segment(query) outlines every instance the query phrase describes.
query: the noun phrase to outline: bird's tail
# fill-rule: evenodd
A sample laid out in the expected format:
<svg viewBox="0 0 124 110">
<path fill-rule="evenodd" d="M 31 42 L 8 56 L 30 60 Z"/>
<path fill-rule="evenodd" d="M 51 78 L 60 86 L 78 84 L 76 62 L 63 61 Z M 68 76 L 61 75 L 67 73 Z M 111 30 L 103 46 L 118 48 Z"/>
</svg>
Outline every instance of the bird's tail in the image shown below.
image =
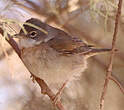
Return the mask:
<svg viewBox="0 0 124 110">
<path fill-rule="evenodd" d="M 88 57 L 95 56 L 93 55 L 101 54 L 107 52 L 109 52 L 113 49 L 101 48 L 99 49 L 95 48 L 91 48 L 85 53 L 83 54 L 86 55 Z"/>
</svg>

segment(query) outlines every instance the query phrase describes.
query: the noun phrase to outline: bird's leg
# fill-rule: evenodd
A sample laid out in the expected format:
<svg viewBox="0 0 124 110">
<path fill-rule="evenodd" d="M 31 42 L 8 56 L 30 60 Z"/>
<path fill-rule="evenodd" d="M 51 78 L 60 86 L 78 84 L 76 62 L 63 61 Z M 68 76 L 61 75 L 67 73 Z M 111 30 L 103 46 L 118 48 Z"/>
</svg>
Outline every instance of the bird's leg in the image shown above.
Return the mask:
<svg viewBox="0 0 124 110">
<path fill-rule="evenodd" d="M 59 100 L 60 102 L 61 96 L 61 95 L 68 81 L 67 79 L 63 84 L 62 86 L 58 91 L 53 99 L 53 104 L 56 105 Z"/>
</svg>

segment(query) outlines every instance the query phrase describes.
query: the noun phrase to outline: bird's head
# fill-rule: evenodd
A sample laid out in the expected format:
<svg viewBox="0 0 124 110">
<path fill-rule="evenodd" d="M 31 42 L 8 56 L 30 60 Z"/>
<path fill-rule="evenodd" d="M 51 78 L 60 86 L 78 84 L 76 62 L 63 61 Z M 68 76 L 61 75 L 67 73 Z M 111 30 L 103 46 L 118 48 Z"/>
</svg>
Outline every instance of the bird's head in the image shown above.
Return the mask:
<svg viewBox="0 0 124 110">
<path fill-rule="evenodd" d="M 45 23 L 44 23 L 41 21 L 37 19 L 33 18 L 32 18 L 28 20 L 22 25 L 24 26 L 24 30 L 22 28 L 19 33 L 19 34 L 14 35 L 14 37 L 19 39 L 19 47 L 21 48 L 25 48 L 32 47 L 36 45 L 39 45 L 41 43 L 46 42 L 55 36 L 51 34 L 50 31 L 51 29 L 54 30 L 54 28 L 53 28 Z M 24 33 L 24 31 L 25 29 L 26 33 Z M 50 33 L 51 35 L 50 37 Z"/>
</svg>

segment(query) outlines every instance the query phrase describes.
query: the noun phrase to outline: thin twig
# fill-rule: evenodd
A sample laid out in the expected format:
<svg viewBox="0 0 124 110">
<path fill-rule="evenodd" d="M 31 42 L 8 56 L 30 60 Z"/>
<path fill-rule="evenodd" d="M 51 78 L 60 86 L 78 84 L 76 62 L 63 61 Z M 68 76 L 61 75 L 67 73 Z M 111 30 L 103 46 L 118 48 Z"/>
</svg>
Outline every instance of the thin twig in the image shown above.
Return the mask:
<svg viewBox="0 0 124 110">
<path fill-rule="evenodd" d="M 116 76 L 112 73 L 110 77 L 108 78 L 113 81 L 115 81 L 113 82 L 117 84 L 117 85 L 120 89 L 123 94 L 124 94 L 124 85 L 122 84 L 121 83 Z M 105 64 L 96 58 L 94 58 L 92 59 L 96 61 L 96 64 L 97 62 L 99 66 L 100 64 L 102 69 L 106 69 L 107 67 Z"/>
<path fill-rule="evenodd" d="M 116 15 L 115 24 L 114 32 L 113 36 L 112 45 L 112 49 L 110 59 L 110 63 L 109 63 L 107 71 L 104 85 L 102 93 L 100 100 L 100 110 L 103 110 L 104 103 L 104 99 L 106 94 L 109 81 L 110 76 L 111 78 L 112 70 L 112 65 L 113 67 L 112 63 L 113 64 L 115 49 L 115 45 L 117 36 L 118 28 L 119 21 L 121 13 L 122 1 L 123 0 L 119 0 L 118 6 L 118 10 Z"/>
<path fill-rule="evenodd" d="M 111 80 L 115 82 L 118 86 L 123 94 L 124 94 L 124 88 L 121 84 L 115 77 L 111 75 L 109 78 Z"/>
<path fill-rule="evenodd" d="M 84 36 L 85 36 L 86 41 L 93 42 L 93 44 L 98 44 L 100 46 L 104 46 L 104 44 L 101 45 L 98 41 L 95 41 L 94 38 L 93 40 L 91 36 L 85 34 L 84 32 L 80 31 L 71 25 L 70 24 L 66 24 L 65 26 L 64 24 L 64 28 L 71 33 L 75 34 L 73 35 Z M 106 65 L 95 57 L 93 58 L 91 59 L 93 59 L 100 65 L 102 69 L 106 69 L 107 67 L 107 65 Z M 119 82 L 120 81 L 116 79 L 116 77 L 112 76 L 114 77 L 118 83 L 120 83 L 120 84 L 122 88 L 122 84 Z M 120 58 L 118 59 L 124 60 L 120 55 L 116 55 Z M 75 33 L 72 32 L 77 32 Z M 74 31 L 74 30 L 75 30 L 76 31 Z M 105 43 L 105 45 L 106 45 L 106 44 Z M 115 81 L 115 83 L 116 83 L 116 82 Z M 117 83 L 117 85 L 118 85 L 118 84 Z"/>
</svg>

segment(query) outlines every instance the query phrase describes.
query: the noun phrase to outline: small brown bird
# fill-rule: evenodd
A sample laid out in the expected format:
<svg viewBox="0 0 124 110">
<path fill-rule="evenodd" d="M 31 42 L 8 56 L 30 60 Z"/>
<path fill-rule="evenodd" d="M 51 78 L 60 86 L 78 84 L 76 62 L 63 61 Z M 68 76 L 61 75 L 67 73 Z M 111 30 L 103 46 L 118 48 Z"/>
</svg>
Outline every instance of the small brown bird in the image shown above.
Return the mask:
<svg viewBox="0 0 124 110">
<path fill-rule="evenodd" d="M 85 43 L 81 40 L 79 38 L 73 37 L 61 30 L 51 26 L 37 19 L 33 18 L 30 19 L 26 21 L 26 23 L 30 23 L 38 27 L 39 28 L 37 28 L 24 24 L 24 27 L 28 34 L 24 34 L 23 30 L 21 29 L 20 33 L 16 36 L 20 39 L 19 44 L 19 46 L 21 50 L 21 57 L 25 64 L 28 69 L 36 76 L 44 80 L 49 84 L 47 85 L 54 84 L 58 84 L 62 85 L 66 80 L 70 81 L 74 79 L 78 76 L 79 77 L 83 71 L 87 68 L 87 59 L 92 56 L 105 52 L 111 51 L 111 49 L 99 49 L 95 48 L 92 46 Z"/>
</svg>

